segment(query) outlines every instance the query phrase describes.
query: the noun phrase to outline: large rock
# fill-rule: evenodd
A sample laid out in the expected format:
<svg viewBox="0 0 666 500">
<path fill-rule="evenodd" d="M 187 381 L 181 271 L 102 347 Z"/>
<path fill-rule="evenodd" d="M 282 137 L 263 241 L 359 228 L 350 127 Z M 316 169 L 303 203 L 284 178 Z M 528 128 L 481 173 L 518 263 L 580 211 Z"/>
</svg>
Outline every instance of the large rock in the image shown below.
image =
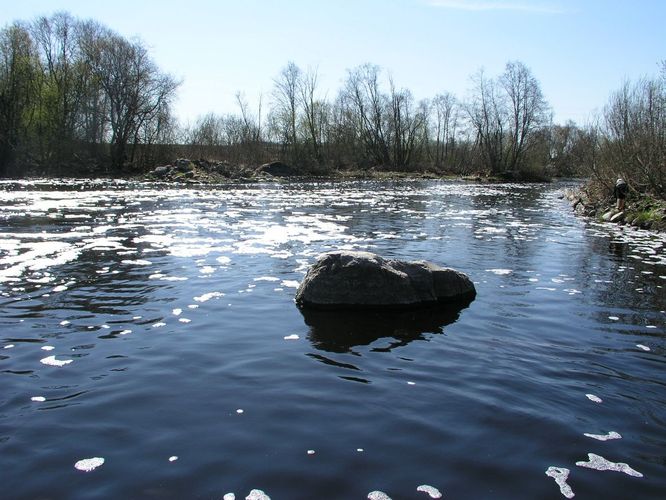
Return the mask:
<svg viewBox="0 0 666 500">
<path fill-rule="evenodd" d="M 321 255 L 317 262 L 310 268 L 296 293 L 295 302 L 302 307 L 325 308 L 412 308 L 446 302 L 459 302 L 472 300 L 476 294 L 474 285 L 465 274 L 424 261 L 407 262 L 395 260 L 389 260 L 368 252 L 336 251 Z"/>
</svg>

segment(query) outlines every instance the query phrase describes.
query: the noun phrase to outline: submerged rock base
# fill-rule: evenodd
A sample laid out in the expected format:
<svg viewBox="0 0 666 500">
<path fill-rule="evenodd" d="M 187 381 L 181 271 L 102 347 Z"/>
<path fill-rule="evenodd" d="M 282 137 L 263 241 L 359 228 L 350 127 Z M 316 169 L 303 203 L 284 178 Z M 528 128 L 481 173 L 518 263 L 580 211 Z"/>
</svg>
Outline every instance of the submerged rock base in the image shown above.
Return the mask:
<svg viewBox="0 0 666 500">
<path fill-rule="evenodd" d="M 309 270 L 296 293 L 295 302 L 301 307 L 328 309 L 349 309 L 414 308 L 444 303 L 471 301 L 476 295 L 474 284 L 466 275 L 455 270 L 424 261 L 409 262 L 385 259 L 373 253 L 356 251 L 334 251 L 322 255 Z"/>
</svg>

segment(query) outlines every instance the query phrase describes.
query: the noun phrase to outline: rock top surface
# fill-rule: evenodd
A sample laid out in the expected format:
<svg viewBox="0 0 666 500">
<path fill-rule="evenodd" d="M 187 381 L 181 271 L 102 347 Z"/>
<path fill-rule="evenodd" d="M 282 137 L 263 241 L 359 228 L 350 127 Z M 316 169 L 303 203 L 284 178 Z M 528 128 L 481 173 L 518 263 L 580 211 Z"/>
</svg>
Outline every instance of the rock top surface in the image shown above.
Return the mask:
<svg viewBox="0 0 666 500">
<path fill-rule="evenodd" d="M 472 281 L 463 273 L 425 261 L 415 261 L 409 262 L 383 258 L 370 252 L 352 251 L 335 251 L 321 255 L 313 266 L 309 270 L 297 291 L 295 301 L 301 307 L 333 309 L 338 308 L 412 308 L 444 303 L 468 301 L 475 297 L 476 291 Z"/>
</svg>

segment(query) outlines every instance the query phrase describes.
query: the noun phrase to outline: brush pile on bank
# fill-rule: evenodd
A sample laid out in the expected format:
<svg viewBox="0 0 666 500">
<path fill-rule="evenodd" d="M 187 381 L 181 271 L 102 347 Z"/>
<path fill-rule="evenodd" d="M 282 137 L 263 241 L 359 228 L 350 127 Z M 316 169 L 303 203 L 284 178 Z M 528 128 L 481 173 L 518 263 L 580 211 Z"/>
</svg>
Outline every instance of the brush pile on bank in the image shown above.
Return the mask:
<svg viewBox="0 0 666 500">
<path fill-rule="evenodd" d="M 194 160 L 180 158 L 169 164 L 157 167 L 143 176 L 143 180 L 172 182 L 190 184 L 211 184 L 235 181 L 246 181 L 300 176 L 305 175 L 297 169 L 281 162 L 272 162 L 256 167 L 250 167 L 243 165 L 235 165 L 225 161 L 211 161 L 202 159 Z"/>
<path fill-rule="evenodd" d="M 631 192 L 627 198 L 624 210 L 620 211 L 616 209 L 616 201 L 610 192 L 590 182 L 580 188 L 566 191 L 566 196 L 571 202 L 576 213 L 602 221 L 626 225 L 637 228 L 666 232 L 666 201 L 654 198 L 648 195 L 635 192 Z"/>
</svg>

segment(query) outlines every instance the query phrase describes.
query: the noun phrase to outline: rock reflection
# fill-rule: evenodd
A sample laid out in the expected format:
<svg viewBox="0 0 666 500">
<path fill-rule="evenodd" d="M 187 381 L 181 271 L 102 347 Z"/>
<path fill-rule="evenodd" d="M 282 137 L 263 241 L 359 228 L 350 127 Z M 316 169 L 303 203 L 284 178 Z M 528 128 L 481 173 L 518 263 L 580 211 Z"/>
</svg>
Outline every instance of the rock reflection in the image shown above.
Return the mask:
<svg viewBox="0 0 666 500">
<path fill-rule="evenodd" d="M 309 330 L 308 338 L 314 347 L 320 350 L 341 353 L 349 352 L 356 346 L 369 345 L 382 338 L 394 339 L 388 346 L 374 349 L 378 351 L 387 351 L 404 346 L 415 340 L 425 340 L 424 334 L 442 334 L 444 327 L 455 322 L 458 318 L 461 311 L 469 306 L 470 301 L 406 311 L 360 310 L 324 310 L 300 309 Z"/>
</svg>

